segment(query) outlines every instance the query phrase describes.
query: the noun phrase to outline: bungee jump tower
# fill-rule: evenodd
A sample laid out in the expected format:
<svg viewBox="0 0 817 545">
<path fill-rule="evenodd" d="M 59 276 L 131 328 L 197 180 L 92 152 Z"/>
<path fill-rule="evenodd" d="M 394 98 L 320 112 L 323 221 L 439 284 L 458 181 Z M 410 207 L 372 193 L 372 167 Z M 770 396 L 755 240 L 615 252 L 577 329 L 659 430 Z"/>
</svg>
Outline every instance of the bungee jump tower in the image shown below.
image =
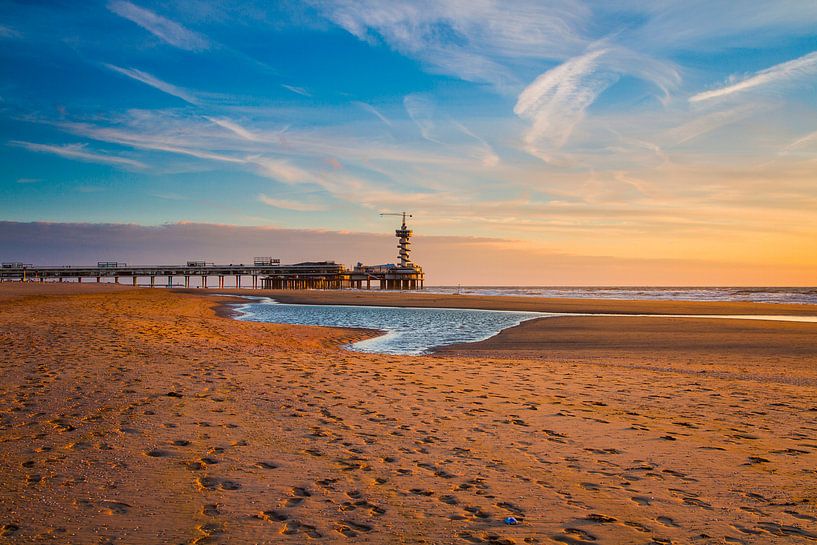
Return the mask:
<svg viewBox="0 0 817 545">
<path fill-rule="evenodd" d="M 401 227 L 395 230 L 395 235 L 398 239 L 398 264 L 372 265 L 365 265 L 358 263 L 352 271 L 350 280 L 354 288 L 362 289 L 365 281 L 366 289 L 370 289 L 372 280 L 379 282 L 380 289 L 397 290 L 410 290 L 423 289 L 424 281 L 424 272 L 420 266 L 410 260 L 412 230 L 408 229 L 405 218 L 413 216 L 404 212 L 399 213 L 382 213 L 381 216 L 402 216 L 402 222 Z"/>
</svg>

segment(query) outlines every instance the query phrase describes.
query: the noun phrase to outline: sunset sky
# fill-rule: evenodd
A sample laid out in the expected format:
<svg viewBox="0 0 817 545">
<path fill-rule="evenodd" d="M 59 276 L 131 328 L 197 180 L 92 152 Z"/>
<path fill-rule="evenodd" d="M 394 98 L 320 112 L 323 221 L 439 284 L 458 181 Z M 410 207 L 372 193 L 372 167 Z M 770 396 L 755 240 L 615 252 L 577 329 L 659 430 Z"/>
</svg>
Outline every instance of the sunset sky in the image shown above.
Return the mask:
<svg viewBox="0 0 817 545">
<path fill-rule="evenodd" d="M 408 210 L 414 214 L 416 260 L 427 268 L 428 284 L 814 284 L 817 277 L 817 2 L 810 0 L 737 1 L 617 1 L 241 2 L 241 8 L 226 2 L 0 2 L 0 258 L 46 264 L 200 258 L 230 262 L 273 253 L 288 262 L 311 259 L 394 261 L 394 218 L 382 219 L 378 212 Z"/>
</svg>

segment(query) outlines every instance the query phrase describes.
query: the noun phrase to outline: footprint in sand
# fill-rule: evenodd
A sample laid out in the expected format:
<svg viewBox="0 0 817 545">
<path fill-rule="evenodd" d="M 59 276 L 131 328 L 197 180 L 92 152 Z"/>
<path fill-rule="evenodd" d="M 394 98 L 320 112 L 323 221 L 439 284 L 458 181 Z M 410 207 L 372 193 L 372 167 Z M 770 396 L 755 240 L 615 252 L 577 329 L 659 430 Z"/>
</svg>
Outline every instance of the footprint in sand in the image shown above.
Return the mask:
<svg viewBox="0 0 817 545">
<path fill-rule="evenodd" d="M 477 506 L 467 506 L 463 508 L 463 509 L 475 517 L 481 519 L 487 519 L 492 517 L 492 514 L 484 510 Z"/>
<path fill-rule="evenodd" d="M 287 520 L 290 518 L 287 514 L 274 510 L 270 510 L 262 512 L 262 513 L 257 517 L 270 522 L 282 522 Z"/>
<path fill-rule="evenodd" d="M 241 487 L 240 483 L 230 480 L 207 476 L 203 476 L 196 479 L 196 484 L 197 488 L 200 492 L 207 491 L 212 491 L 218 489 L 232 491 L 240 489 Z"/>
<path fill-rule="evenodd" d="M 786 537 L 792 536 L 805 538 L 811 540 L 817 540 L 817 533 L 811 532 L 800 528 L 796 526 L 784 525 L 773 522 L 758 522 L 757 527 L 775 536 Z"/>
<path fill-rule="evenodd" d="M 519 506 L 513 503 L 509 502 L 499 502 L 494 505 L 499 508 L 504 510 L 512 514 L 519 520 L 523 520 L 525 515 L 525 511 Z"/>
<path fill-rule="evenodd" d="M 345 520 L 335 524 L 335 531 L 348 538 L 354 538 L 358 536 L 360 532 L 370 532 L 373 528 L 369 525 L 347 520 Z"/>
<path fill-rule="evenodd" d="M 564 535 L 560 535 L 554 536 L 554 540 L 563 542 L 564 543 L 585 543 L 598 540 L 596 536 L 584 530 L 571 527 L 563 528 Z"/>
<path fill-rule="evenodd" d="M 19 525 L 12 523 L 8 523 L 0 526 L 0 536 L 10 537 L 17 533 L 20 529 Z"/>
<path fill-rule="evenodd" d="M 203 506 L 201 511 L 204 516 L 209 516 L 211 517 L 220 515 L 219 504 L 207 504 Z"/>
<path fill-rule="evenodd" d="M 315 539 L 323 537 L 322 535 L 315 526 L 301 523 L 293 520 L 285 523 L 281 528 L 280 533 L 284 535 L 293 535 L 301 533 L 305 534 L 309 538 Z"/>
<path fill-rule="evenodd" d="M 283 503 L 285 507 L 295 507 L 300 505 L 304 502 L 306 498 L 311 497 L 312 494 L 306 488 L 298 487 L 293 487 L 290 492 L 290 497 L 285 499 Z"/>
<path fill-rule="evenodd" d="M 676 527 L 674 528 L 680 527 L 672 518 L 664 516 L 660 516 L 656 518 L 656 520 L 663 525 L 669 527 Z"/>
<path fill-rule="evenodd" d="M 476 535 L 470 532 L 467 531 L 459 533 L 459 537 L 463 540 L 470 543 L 487 543 L 493 545 L 513 545 L 517 542 L 512 539 L 503 537 L 497 534 L 489 533 L 483 533 L 480 535 Z M 526 538 L 526 543 L 531 543 L 534 541 L 530 541 Z"/>
<path fill-rule="evenodd" d="M 606 515 L 597 513 L 592 513 L 586 517 L 586 520 L 597 523 L 602 524 L 607 524 L 617 522 L 617 519 L 611 516 Z"/>
<path fill-rule="evenodd" d="M 439 498 L 440 501 L 449 505 L 457 505 L 459 502 L 455 496 L 451 495 L 444 495 Z"/>
<path fill-rule="evenodd" d="M 102 501 L 100 504 L 103 513 L 109 515 L 119 515 L 126 514 L 131 506 L 127 503 L 111 501 Z"/>
<path fill-rule="evenodd" d="M 644 496 L 633 496 L 635 497 L 631 497 L 631 500 L 636 503 L 643 506 L 647 506 L 651 505 L 652 501 L 652 499 L 648 497 Z"/>
<path fill-rule="evenodd" d="M 212 539 L 217 537 L 224 533 L 224 523 L 212 522 L 200 525 L 195 528 L 199 531 L 201 535 L 193 540 L 191 541 L 191 545 L 198 545 L 212 542 Z"/>
</svg>

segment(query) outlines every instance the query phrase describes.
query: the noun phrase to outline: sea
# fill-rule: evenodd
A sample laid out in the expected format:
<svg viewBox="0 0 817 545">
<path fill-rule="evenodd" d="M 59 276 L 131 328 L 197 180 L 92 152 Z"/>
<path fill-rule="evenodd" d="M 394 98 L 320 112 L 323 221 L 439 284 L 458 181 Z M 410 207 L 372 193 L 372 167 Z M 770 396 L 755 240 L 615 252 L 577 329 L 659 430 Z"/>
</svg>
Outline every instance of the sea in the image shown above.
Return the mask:
<svg viewBox="0 0 817 545">
<path fill-rule="evenodd" d="M 740 302 L 747 302 L 789 304 L 817 304 L 817 287 L 614 287 L 542 287 L 528 286 L 510 287 L 484 286 L 437 286 L 424 288 L 426 293 L 474 295 L 515 296 L 550 298 L 579 298 L 633 300 L 656 300 Z"/>
</svg>

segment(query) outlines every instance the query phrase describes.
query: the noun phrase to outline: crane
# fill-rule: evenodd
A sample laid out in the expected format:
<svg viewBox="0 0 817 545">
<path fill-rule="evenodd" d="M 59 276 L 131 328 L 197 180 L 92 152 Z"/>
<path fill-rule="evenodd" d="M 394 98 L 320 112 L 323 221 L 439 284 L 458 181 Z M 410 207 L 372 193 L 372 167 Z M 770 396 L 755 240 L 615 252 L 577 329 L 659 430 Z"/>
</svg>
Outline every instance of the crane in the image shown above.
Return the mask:
<svg viewBox="0 0 817 545">
<path fill-rule="evenodd" d="M 406 217 L 413 217 L 412 215 L 404 211 L 397 213 L 381 213 L 380 216 L 402 216 L 402 223 L 401 228 L 396 230 L 395 233 L 399 240 L 398 249 L 400 250 L 398 256 L 401 268 L 411 268 L 413 265 L 409 257 L 410 250 L 409 246 L 411 244 L 409 240 L 413 233 L 412 231 L 407 228 L 406 221 Z"/>
<path fill-rule="evenodd" d="M 413 215 L 403 211 L 404 212 L 386 213 L 380 213 L 380 216 L 402 216 L 402 228 L 406 230 L 406 217 L 413 217 Z"/>
</svg>

